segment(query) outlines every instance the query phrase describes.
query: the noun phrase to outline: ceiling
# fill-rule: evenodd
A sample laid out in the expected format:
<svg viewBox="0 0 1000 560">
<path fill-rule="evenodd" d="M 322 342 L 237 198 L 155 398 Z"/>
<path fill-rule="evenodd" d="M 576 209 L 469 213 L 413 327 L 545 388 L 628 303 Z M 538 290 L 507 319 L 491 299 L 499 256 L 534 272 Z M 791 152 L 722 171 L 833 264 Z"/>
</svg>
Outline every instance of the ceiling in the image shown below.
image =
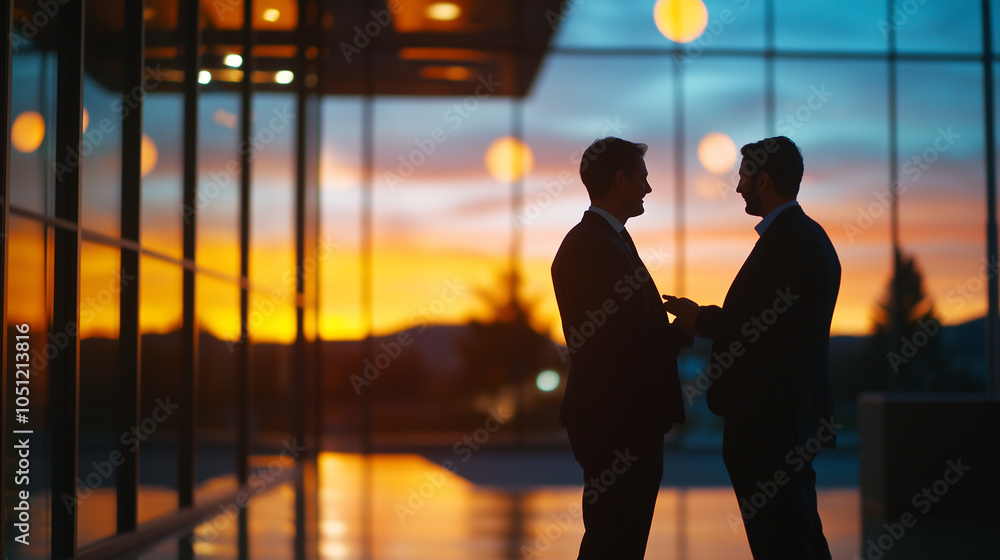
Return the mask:
<svg viewBox="0 0 1000 560">
<path fill-rule="evenodd" d="M 326 95 L 479 95 L 527 96 L 553 35 L 562 0 L 358 0 L 305 0 L 300 16 L 299 0 L 255 0 L 253 6 L 254 47 L 252 51 L 254 70 L 251 77 L 259 91 L 292 91 L 300 81 Z M 201 12 L 203 90 L 238 90 L 246 64 L 229 55 L 247 56 L 243 51 L 244 0 L 199 0 Z M 85 71 L 112 90 L 120 83 L 124 0 L 86 0 Z M 178 29 L 179 0 L 145 0 L 146 66 L 160 69 L 166 77 L 165 86 L 179 88 L 183 80 L 181 34 Z M 34 36 L 32 48 L 54 49 L 57 37 L 51 24 Z M 38 7 L 30 0 L 15 0 L 15 23 L 33 15 Z M 300 48 L 305 66 L 298 67 Z"/>
</svg>

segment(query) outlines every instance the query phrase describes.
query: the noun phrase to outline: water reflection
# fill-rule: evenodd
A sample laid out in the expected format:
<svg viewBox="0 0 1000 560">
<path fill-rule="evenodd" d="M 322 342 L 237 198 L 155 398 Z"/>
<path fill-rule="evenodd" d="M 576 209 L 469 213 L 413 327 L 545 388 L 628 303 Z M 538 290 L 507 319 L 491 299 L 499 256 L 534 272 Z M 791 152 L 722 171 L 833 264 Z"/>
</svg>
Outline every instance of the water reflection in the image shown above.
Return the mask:
<svg viewBox="0 0 1000 560">
<path fill-rule="evenodd" d="M 372 558 L 379 560 L 530 558 L 550 559 L 575 557 L 584 529 L 579 510 L 581 491 L 577 486 L 538 486 L 515 489 L 480 486 L 419 455 L 403 454 L 362 456 L 351 454 L 323 453 L 319 459 L 319 549 L 322 559 Z M 750 558 L 750 553 L 732 492 L 728 486 L 711 487 L 663 487 L 659 494 L 646 559 L 717 560 Z M 819 490 L 819 509 L 834 558 L 853 558 L 860 546 L 859 494 L 856 488 Z M 531 458 L 524 463 L 525 478 L 531 478 Z"/>
</svg>

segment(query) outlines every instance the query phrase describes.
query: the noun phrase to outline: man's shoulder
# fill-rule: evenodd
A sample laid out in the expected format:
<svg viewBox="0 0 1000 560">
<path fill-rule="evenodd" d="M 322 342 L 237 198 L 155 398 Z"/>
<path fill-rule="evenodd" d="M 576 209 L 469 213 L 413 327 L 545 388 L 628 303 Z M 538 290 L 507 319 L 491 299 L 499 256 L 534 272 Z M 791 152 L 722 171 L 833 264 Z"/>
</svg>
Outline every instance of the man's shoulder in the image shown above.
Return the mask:
<svg viewBox="0 0 1000 560">
<path fill-rule="evenodd" d="M 608 223 L 600 216 L 587 211 L 579 223 L 569 230 L 556 253 L 553 263 L 553 269 L 561 262 L 576 261 L 583 259 L 590 261 L 596 258 L 600 259 L 604 254 L 615 249 L 615 238 L 616 234 Z"/>
<path fill-rule="evenodd" d="M 830 239 L 822 225 L 805 213 L 801 206 L 793 206 L 780 213 L 771 226 L 778 226 L 774 229 L 783 235 L 773 237 L 787 241 L 804 241 L 808 242 L 823 241 L 830 244 Z"/>
</svg>

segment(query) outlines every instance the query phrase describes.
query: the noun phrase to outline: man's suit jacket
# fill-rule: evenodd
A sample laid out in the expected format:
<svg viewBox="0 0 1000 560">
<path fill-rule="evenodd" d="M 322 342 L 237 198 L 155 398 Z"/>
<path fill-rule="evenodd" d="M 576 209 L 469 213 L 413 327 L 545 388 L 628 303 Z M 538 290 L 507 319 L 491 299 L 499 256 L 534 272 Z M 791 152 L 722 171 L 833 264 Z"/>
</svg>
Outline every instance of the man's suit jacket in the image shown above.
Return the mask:
<svg viewBox="0 0 1000 560">
<path fill-rule="evenodd" d="M 710 410 L 730 421 L 752 422 L 759 418 L 793 418 L 798 444 L 818 436 L 827 448 L 835 446 L 835 438 L 827 438 L 821 428 L 834 420 L 828 368 L 829 336 L 831 320 L 840 286 L 841 266 L 835 250 L 823 228 L 807 216 L 799 206 L 792 206 L 779 213 L 758 241 L 733 282 L 722 307 L 713 306 L 703 307 L 694 327 L 699 334 L 713 339 L 713 352 L 708 374 L 722 375 L 713 380 L 708 389 L 707 400 Z"/>
<path fill-rule="evenodd" d="M 675 356 L 689 340 L 679 326 L 670 324 L 653 281 L 639 258 L 605 218 L 588 210 L 579 224 L 566 235 L 554 259 L 551 272 L 571 362 L 560 418 L 563 426 L 599 437 L 623 437 L 665 433 L 676 423 L 685 420 Z"/>
</svg>

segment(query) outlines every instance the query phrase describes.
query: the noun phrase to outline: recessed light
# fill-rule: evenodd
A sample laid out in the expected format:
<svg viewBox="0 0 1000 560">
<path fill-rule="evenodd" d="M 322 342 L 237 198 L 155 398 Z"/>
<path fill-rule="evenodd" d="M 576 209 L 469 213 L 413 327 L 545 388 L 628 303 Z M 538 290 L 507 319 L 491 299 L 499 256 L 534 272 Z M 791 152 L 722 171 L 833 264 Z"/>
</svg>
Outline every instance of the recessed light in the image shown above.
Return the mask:
<svg viewBox="0 0 1000 560">
<path fill-rule="evenodd" d="M 451 21 L 457 19 L 461 13 L 461 8 L 456 4 L 449 2 L 438 2 L 428 6 L 426 9 L 426 14 L 428 18 L 439 21 Z"/>
</svg>

